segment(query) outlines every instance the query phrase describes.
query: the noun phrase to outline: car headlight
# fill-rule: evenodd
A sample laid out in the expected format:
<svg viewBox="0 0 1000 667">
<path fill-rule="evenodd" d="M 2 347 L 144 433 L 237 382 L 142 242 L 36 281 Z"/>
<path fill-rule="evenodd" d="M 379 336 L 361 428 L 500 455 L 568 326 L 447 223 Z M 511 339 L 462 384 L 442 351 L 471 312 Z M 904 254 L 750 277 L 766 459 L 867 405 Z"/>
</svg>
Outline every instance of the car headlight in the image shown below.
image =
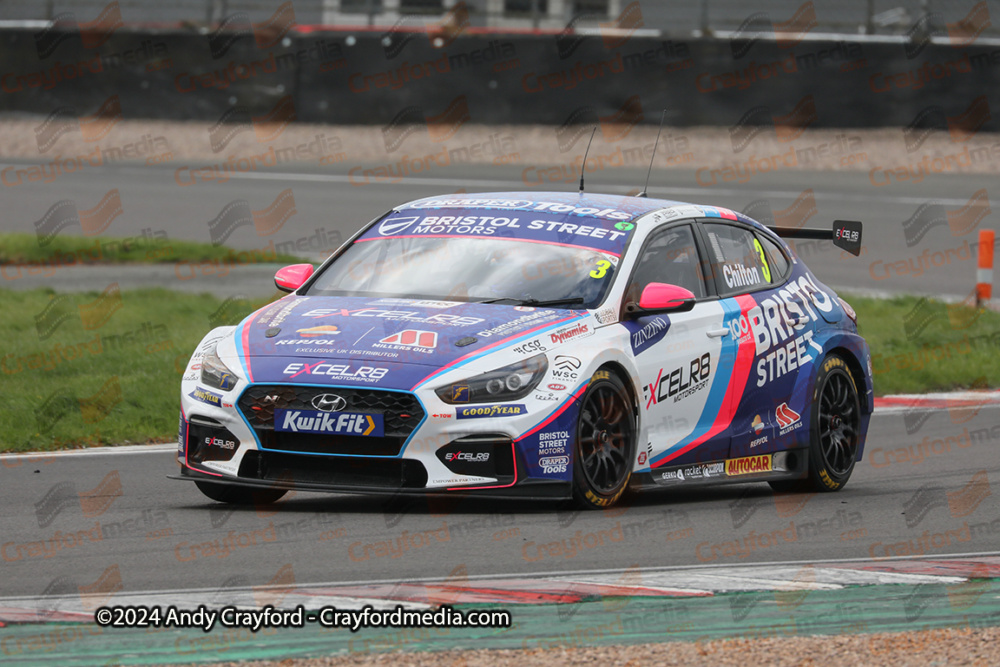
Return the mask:
<svg viewBox="0 0 1000 667">
<path fill-rule="evenodd" d="M 238 379 L 236 375 L 229 369 L 217 354 L 217 345 L 211 348 L 205 355 L 202 360 L 201 375 L 201 382 L 210 387 L 227 391 L 231 390 L 236 384 Z"/>
<path fill-rule="evenodd" d="M 486 373 L 438 388 L 434 391 L 443 402 L 450 404 L 479 403 L 514 400 L 524 397 L 536 387 L 546 373 L 548 366 L 547 359 L 543 353 L 527 359 Z"/>
</svg>

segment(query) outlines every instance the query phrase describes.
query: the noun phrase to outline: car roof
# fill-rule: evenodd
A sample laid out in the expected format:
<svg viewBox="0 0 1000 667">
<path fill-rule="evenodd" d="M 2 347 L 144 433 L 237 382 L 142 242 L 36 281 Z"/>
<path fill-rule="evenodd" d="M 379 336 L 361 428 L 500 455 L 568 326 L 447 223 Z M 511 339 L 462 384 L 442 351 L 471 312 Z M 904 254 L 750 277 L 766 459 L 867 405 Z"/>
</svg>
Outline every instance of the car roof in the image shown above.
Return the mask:
<svg viewBox="0 0 1000 667">
<path fill-rule="evenodd" d="M 396 207 L 397 211 L 416 209 L 515 210 L 540 210 L 538 204 L 549 203 L 571 206 L 578 210 L 556 211 L 570 217 L 583 217 L 598 220 L 608 219 L 603 216 L 579 210 L 593 209 L 599 213 L 610 209 L 622 213 L 621 217 L 614 217 L 612 221 L 633 221 L 652 212 L 670 209 L 676 214 L 669 217 L 680 219 L 691 217 L 718 218 L 741 221 L 763 229 L 764 225 L 740 212 L 721 207 L 664 199 L 611 194 L 546 191 L 517 191 L 509 192 L 462 193 L 421 198 Z M 520 202 L 522 206 L 513 206 L 510 202 Z M 658 222 L 661 218 L 653 218 Z"/>
<path fill-rule="evenodd" d="M 629 196 L 593 193 L 520 191 L 518 192 L 494 192 L 447 195 L 427 197 L 409 202 L 395 208 L 399 210 L 419 208 L 456 208 L 493 210 L 497 209 L 512 210 L 546 210 L 537 207 L 541 204 L 548 203 L 572 206 L 576 209 L 593 209 L 598 212 L 612 209 L 628 215 L 628 217 L 616 217 L 617 220 L 631 221 L 650 212 L 687 203 L 677 201 Z M 606 217 L 584 212 L 570 211 L 556 211 L 570 215 L 602 219 Z M 521 206 L 514 206 L 510 202 L 521 202 Z"/>
<path fill-rule="evenodd" d="M 692 204 L 670 200 L 592 193 L 530 192 L 510 192 L 464 193 L 421 198 L 398 206 L 363 232 L 355 241 L 361 243 L 389 238 L 470 238 L 515 239 L 520 241 L 588 248 L 618 256 L 622 255 L 637 227 L 635 220 L 648 215 L 642 226 L 690 218 L 715 218 L 743 222 L 764 228 L 748 217 L 725 208 Z"/>
</svg>

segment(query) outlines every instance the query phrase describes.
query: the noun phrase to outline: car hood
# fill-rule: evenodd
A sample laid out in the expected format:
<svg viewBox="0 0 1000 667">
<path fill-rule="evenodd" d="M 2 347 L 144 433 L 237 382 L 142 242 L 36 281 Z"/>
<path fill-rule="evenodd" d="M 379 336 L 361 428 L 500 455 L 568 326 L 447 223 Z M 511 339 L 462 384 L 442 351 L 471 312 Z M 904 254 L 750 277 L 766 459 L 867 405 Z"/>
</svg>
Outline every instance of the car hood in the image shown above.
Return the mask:
<svg viewBox="0 0 1000 667">
<path fill-rule="evenodd" d="M 235 331 L 237 355 L 251 382 L 287 382 L 309 384 L 365 386 L 409 390 L 431 377 L 517 342 L 539 335 L 558 335 L 554 343 L 566 337 L 566 331 L 582 326 L 593 330 L 589 312 L 490 304 L 391 298 L 291 296 L 262 308 L 242 322 Z"/>
</svg>

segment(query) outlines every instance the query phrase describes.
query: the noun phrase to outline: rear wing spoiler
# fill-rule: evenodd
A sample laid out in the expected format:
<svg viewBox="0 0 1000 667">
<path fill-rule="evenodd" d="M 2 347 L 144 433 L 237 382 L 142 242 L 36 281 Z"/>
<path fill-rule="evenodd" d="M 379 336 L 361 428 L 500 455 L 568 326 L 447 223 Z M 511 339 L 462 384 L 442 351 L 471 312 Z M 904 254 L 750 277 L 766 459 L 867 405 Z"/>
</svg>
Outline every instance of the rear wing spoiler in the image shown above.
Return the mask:
<svg viewBox="0 0 1000 667">
<path fill-rule="evenodd" d="M 770 226 L 767 228 L 782 238 L 803 239 L 832 240 L 834 245 L 856 256 L 860 256 L 862 241 L 862 222 L 856 221 L 835 220 L 830 230 L 818 229 L 788 228 Z"/>
</svg>

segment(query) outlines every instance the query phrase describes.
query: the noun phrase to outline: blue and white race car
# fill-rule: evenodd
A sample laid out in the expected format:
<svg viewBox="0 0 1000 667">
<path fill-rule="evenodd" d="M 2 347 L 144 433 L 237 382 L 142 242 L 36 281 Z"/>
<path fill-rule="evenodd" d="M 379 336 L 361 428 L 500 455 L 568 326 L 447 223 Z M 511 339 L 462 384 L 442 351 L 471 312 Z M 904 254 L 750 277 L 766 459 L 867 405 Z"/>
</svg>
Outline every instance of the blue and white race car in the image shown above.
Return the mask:
<svg viewBox="0 0 1000 667">
<path fill-rule="evenodd" d="M 774 230 L 729 209 L 638 197 L 587 194 L 514 192 L 424 198 L 398 207 L 367 225 L 314 272 L 312 264 L 288 266 L 276 273 L 275 284 L 291 294 L 253 313 L 238 325 L 213 329 L 193 353 L 182 379 L 178 458 L 182 475 L 211 499 L 231 503 L 274 502 L 288 490 L 389 493 L 468 493 L 536 498 L 574 498 L 582 507 L 612 507 L 627 488 L 767 480 L 775 489 L 835 491 L 844 486 L 861 457 L 873 404 L 871 360 L 851 307 L 813 275 L 781 236 L 824 238 L 857 255 L 861 248 L 861 223 L 835 222 L 832 230 Z"/>
</svg>

